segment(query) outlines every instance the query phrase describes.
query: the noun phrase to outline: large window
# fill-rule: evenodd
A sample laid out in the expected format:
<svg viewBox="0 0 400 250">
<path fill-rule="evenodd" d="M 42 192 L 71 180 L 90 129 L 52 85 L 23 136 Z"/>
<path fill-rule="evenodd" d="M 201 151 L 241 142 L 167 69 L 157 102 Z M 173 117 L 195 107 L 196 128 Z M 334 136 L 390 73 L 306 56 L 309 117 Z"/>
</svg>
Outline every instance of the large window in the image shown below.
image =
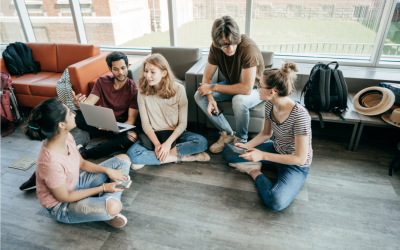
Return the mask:
<svg viewBox="0 0 400 250">
<path fill-rule="evenodd" d="M 212 43 L 211 30 L 214 20 L 225 15 L 233 17 L 238 24 L 242 34 L 247 34 L 257 43 L 261 50 L 274 52 L 277 56 L 288 57 L 297 62 L 316 62 L 322 58 L 330 58 L 352 65 L 374 66 L 382 64 L 388 67 L 399 67 L 400 57 L 400 0 L 223 0 L 3 0 L 1 4 L 0 16 L 1 38 L 3 43 L 25 40 L 24 29 L 29 41 L 45 42 L 64 43 L 86 43 L 107 47 L 148 49 L 154 46 L 200 47 L 206 52 Z M 24 9 L 20 12 L 23 17 L 29 16 L 30 19 L 22 18 L 23 30 L 17 14 L 16 8 Z M 71 13 L 70 1 L 76 11 Z M 246 7 L 252 6 L 252 14 Z M 23 5 L 20 1 L 25 2 L 26 10 Z M 19 4 L 14 7 L 14 1 Z"/>
<path fill-rule="evenodd" d="M 1 1 L 0 17 L 1 43 L 10 43 L 18 41 L 21 42 L 26 42 L 20 22 L 13 1 L 5 1 Z"/>
<path fill-rule="evenodd" d="M 305 0 L 295 1 L 286 0 L 278 1 L 254 0 L 252 27 L 251 37 L 259 45 L 262 50 L 267 50 L 272 51 L 278 54 L 286 54 L 302 56 L 322 56 L 346 58 L 358 58 L 369 59 L 372 53 L 385 3 L 385 0 L 348 0 L 344 1 L 334 0 L 325 0 L 309 1 Z"/>
<path fill-rule="evenodd" d="M 103 46 L 132 47 L 170 46 L 168 7 L 167 0 L 80 0 L 80 4 L 88 43 Z"/>
<path fill-rule="evenodd" d="M 26 7 L 31 21 L 34 34 L 36 38 L 36 42 L 51 43 L 77 43 L 77 38 L 71 13 L 70 5 L 68 0 L 25 0 Z"/>
<path fill-rule="evenodd" d="M 178 45 L 178 46 L 189 47 L 200 47 L 207 50 L 209 49 L 212 41 L 211 34 L 212 24 L 216 18 L 226 15 L 233 17 L 238 24 L 241 32 L 243 35 L 245 31 L 246 0 L 228 1 L 230 0 L 177 0 Z"/>
<path fill-rule="evenodd" d="M 382 57 L 381 55 L 381 60 L 392 61 L 392 60 L 399 61 L 400 57 L 400 0 L 398 0 L 393 14 L 390 23 L 388 34 L 386 38 L 385 43 L 383 50 Z"/>
</svg>

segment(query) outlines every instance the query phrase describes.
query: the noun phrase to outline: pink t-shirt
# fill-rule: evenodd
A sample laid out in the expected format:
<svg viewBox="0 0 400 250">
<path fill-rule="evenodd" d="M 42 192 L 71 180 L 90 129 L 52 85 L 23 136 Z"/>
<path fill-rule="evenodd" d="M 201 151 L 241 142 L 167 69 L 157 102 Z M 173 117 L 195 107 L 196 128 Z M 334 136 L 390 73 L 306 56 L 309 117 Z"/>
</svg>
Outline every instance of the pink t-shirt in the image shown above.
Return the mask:
<svg viewBox="0 0 400 250">
<path fill-rule="evenodd" d="M 66 142 L 68 147 L 69 155 L 67 156 L 56 153 L 46 148 L 43 142 L 36 161 L 36 183 L 37 195 L 42 206 L 47 208 L 56 206 L 59 202 L 51 193 L 49 189 L 55 189 L 66 183 L 68 191 L 72 192 L 75 188 L 79 180 L 80 155 L 76 147 L 75 141 L 71 133 L 69 133 Z"/>
</svg>

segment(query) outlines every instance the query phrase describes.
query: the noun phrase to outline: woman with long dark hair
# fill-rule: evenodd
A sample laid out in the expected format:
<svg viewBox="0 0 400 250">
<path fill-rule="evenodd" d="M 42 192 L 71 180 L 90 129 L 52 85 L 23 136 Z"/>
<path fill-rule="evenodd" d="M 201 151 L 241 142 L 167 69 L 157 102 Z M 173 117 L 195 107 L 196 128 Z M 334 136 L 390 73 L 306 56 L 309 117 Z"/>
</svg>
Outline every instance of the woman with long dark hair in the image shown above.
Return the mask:
<svg viewBox="0 0 400 250">
<path fill-rule="evenodd" d="M 122 207 L 121 199 L 122 189 L 115 187 L 119 183 L 130 179 L 129 174 L 130 158 L 122 154 L 108 160 L 99 165 L 84 160 L 77 149 L 75 141 L 70 131 L 76 127 L 75 118 L 75 112 L 71 110 L 58 99 L 53 98 L 42 102 L 37 107 L 33 109 L 28 119 L 28 124 L 24 129 L 24 133 L 28 139 L 42 141 L 43 142 L 36 161 L 36 172 L 37 194 L 41 204 L 55 220 L 66 223 L 76 223 L 94 221 L 104 221 L 113 227 L 123 227 L 127 222 L 126 217 L 120 214 Z"/>
</svg>

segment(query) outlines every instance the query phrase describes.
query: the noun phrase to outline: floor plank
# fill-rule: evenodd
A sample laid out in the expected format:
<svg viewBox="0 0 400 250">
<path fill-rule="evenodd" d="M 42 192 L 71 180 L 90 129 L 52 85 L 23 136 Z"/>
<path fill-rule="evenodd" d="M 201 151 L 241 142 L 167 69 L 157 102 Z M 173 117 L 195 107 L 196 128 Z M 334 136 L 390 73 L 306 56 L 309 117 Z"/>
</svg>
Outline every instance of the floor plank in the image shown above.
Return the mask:
<svg viewBox="0 0 400 250">
<path fill-rule="evenodd" d="M 353 127 L 343 124 L 325 124 L 326 128 L 321 129 L 318 122 L 313 122 L 313 142 L 314 158 L 306 182 L 292 204 L 282 211 L 274 211 L 266 207 L 252 180 L 247 174 L 236 171 L 223 160 L 221 154 L 210 154 L 211 160 L 206 163 L 198 162 L 145 167 L 137 171 L 129 171 L 133 182 L 131 188 L 123 192 L 122 199 L 123 207 L 122 212 L 128 219 L 128 224 L 122 229 L 113 228 L 102 222 L 94 222 L 68 225 L 54 221 L 41 206 L 34 191 L 21 192 L 18 188 L 34 172 L 34 166 L 25 171 L 8 168 L 10 164 L 22 156 L 36 157 L 42 142 L 26 140 L 20 125 L 12 135 L 1 139 L 1 248 L 6 249 L 163 249 L 171 250 L 180 249 L 370 249 L 399 249 L 398 231 L 400 220 L 400 172 L 388 177 L 388 165 L 397 152 L 397 139 L 384 129 L 365 127 L 358 152 L 346 151 Z M 274 182 L 277 174 L 273 166 L 263 166 L 262 172 Z M 202 130 L 210 145 L 217 140 L 216 131 Z M 111 156 L 92 161 L 99 163 Z M 104 139 L 100 138 L 89 146 L 93 146 Z M 75 135 L 80 131 L 75 129 L 71 132 Z"/>
</svg>

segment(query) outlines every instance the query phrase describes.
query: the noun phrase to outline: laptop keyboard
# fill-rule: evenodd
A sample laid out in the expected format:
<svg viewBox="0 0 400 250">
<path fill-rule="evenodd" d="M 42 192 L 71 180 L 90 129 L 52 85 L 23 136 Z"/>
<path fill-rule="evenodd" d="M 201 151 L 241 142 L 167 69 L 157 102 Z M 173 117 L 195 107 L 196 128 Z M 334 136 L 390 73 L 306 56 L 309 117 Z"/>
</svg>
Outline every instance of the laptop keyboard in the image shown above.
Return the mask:
<svg viewBox="0 0 400 250">
<path fill-rule="evenodd" d="M 119 129 L 122 130 L 120 129 L 125 129 L 125 127 L 123 126 L 118 126 Z"/>
</svg>

